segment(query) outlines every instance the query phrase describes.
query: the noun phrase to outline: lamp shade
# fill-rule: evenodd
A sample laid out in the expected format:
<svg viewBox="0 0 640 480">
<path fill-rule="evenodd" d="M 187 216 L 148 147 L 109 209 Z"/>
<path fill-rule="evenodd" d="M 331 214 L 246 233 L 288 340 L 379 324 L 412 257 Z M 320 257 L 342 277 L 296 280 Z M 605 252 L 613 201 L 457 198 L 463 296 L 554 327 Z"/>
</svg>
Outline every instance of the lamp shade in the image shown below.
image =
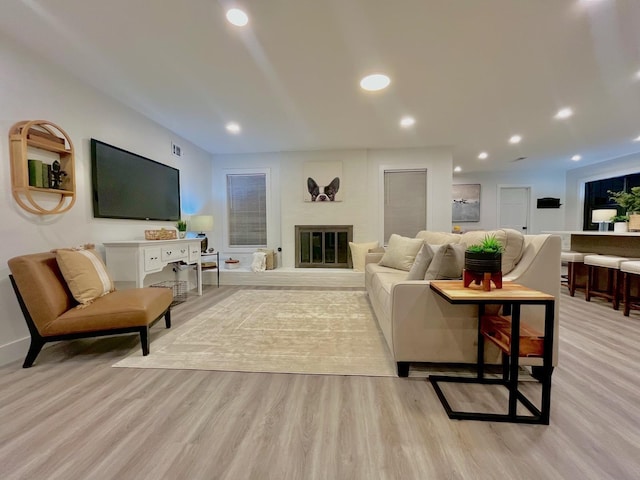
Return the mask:
<svg viewBox="0 0 640 480">
<path fill-rule="evenodd" d="M 190 223 L 191 231 L 204 232 L 213 230 L 213 217 L 209 215 L 194 215 L 190 217 Z"/>
<path fill-rule="evenodd" d="M 611 221 L 611 218 L 618 214 L 616 209 L 597 209 L 592 211 L 592 223 L 609 222 Z"/>
</svg>

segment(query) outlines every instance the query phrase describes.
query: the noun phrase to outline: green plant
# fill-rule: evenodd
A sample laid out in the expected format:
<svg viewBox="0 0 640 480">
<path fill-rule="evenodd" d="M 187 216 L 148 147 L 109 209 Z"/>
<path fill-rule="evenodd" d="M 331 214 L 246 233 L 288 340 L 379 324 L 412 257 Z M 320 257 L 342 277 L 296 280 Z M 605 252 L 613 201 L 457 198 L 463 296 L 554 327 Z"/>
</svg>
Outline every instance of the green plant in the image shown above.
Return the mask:
<svg viewBox="0 0 640 480">
<path fill-rule="evenodd" d="M 627 215 L 615 215 L 617 216 L 613 216 L 611 219 L 612 222 L 629 222 L 629 216 Z"/>
<path fill-rule="evenodd" d="M 183 220 L 179 220 L 176 225 L 176 226 L 179 231 L 186 231 L 187 229 L 187 222 Z"/>
<path fill-rule="evenodd" d="M 482 242 L 478 244 L 474 244 L 467 247 L 467 252 L 474 253 L 493 253 L 495 254 L 503 252 L 504 248 L 499 242 L 495 236 L 496 235 L 486 235 Z"/>
<path fill-rule="evenodd" d="M 615 201 L 618 205 L 622 207 L 629 213 L 640 212 L 640 186 L 632 187 L 630 192 L 621 191 L 619 192 L 608 191 L 611 200 Z"/>
</svg>

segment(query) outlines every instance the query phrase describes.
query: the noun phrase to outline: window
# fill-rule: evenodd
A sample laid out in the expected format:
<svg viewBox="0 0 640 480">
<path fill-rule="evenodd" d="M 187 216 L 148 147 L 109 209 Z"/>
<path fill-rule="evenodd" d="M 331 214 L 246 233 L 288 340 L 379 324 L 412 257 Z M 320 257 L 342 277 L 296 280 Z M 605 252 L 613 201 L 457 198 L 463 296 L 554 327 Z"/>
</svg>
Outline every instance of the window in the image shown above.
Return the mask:
<svg viewBox="0 0 640 480">
<path fill-rule="evenodd" d="M 386 244 L 391 234 L 395 233 L 403 236 L 414 237 L 420 231 L 426 229 L 427 170 L 422 169 L 413 170 L 384 170 L 384 243 Z"/>
<path fill-rule="evenodd" d="M 229 247 L 259 247 L 267 245 L 267 213 L 266 174 L 229 174 L 226 176 L 227 182 L 227 211 L 229 239 Z"/>
<path fill-rule="evenodd" d="M 640 186 L 640 173 L 588 182 L 585 185 L 584 207 L 583 212 L 583 230 L 598 230 L 598 225 L 591 222 L 591 212 L 596 209 L 613 208 L 617 208 L 619 216 L 626 213 L 622 207 L 617 206 L 613 200 L 610 200 L 609 190 L 614 192 L 623 191 L 629 192 L 633 186 Z"/>
</svg>

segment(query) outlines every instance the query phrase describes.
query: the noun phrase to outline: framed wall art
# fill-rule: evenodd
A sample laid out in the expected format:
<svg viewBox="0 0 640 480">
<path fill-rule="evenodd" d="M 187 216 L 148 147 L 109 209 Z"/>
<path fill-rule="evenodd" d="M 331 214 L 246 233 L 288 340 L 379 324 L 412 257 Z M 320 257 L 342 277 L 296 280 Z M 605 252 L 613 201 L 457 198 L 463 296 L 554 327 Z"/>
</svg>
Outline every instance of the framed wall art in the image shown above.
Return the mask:
<svg viewBox="0 0 640 480">
<path fill-rule="evenodd" d="M 480 184 L 454 184 L 452 187 L 452 222 L 480 222 Z"/>
<path fill-rule="evenodd" d="M 343 198 L 343 185 L 341 184 L 342 172 L 342 162 L 339 161 L 335 162 L 305 162 L 303 179 L 304 197 L 304 202 L 341 202 Z"/>
</svg>

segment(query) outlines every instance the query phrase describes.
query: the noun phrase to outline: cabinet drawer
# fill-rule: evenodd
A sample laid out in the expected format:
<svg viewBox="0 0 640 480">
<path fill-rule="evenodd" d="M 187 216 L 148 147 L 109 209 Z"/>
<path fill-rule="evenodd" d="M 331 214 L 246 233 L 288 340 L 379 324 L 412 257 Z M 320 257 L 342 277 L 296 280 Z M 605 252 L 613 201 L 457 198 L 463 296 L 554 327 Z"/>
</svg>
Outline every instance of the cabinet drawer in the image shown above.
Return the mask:
<svg viewBox="0 0 640 480">
<path fill-rule="evenodd" d="M 152 271 L 160 269 L 162 265 L 161 255 L 160 248 L 147 248 L 143 250 L 144 260 L 144 271 Z"/>
<path fill-rule="evenodd" d="M 187 245 L 175 245 L 177 246 L 165 247 L 161 248 L 161 258 L 163 262 L 174 262 L 182 260 L 187 260 L 189 254 Z"/>
<path fill-rule="evenodd" d="M 200 248 L 200 244 L 191 244 L 193 245 L 189 245 L 189 262 L 197 262 L 197 261 L 201 254 Z"/>
</svg>

